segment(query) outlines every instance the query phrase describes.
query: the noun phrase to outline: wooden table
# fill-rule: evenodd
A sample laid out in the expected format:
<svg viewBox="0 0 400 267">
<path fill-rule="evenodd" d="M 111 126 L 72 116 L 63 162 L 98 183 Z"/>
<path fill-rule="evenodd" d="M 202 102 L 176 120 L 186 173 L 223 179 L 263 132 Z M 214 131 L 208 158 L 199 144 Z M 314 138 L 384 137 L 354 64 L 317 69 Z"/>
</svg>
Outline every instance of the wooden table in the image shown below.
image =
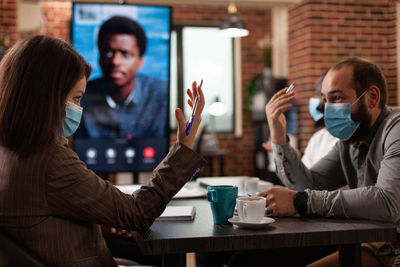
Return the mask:
<svg viewBox="0 0 400 267">
<path fill-rule="evenodd" d="M 237 250 L 245 250 L 279 248 L 317 246 L 339 245 L 339 250 L 341 266 L 361 266 L 361 242 L 392 241 L 396 240 L 396 228 L 394 224 L 363 220 L 332 219 L 322 218 L 302 218 L 298 217 L 276 218 L 276 222 L 261 230 L 243 229 L 230 225 L 214 225 L 209 204 L 206 199 L 193 199 L 191 200 L 174 200 L 169 205 L 196 205 L 196 218 L 192 221 L 156 221 L 149 231 L 136 232 L 134 236 L 142 251 L 146 255 L 163 255 L 164 266 L 186 266 L 186 252 L 211 252 Z"/>
</svg>

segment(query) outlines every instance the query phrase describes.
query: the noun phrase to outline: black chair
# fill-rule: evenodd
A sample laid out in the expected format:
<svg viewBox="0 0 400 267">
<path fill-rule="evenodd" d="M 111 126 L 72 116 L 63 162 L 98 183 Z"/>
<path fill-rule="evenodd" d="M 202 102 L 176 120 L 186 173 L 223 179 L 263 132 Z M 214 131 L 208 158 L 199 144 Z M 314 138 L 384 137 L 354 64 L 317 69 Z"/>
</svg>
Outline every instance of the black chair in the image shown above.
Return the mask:
<svg viewBox="0 0 400 267">
<path fill-rule="evenodd" d="M 28 249 L 23 246 L 14 238 L 2 229 L 0 227 L 0 252 L 3 252 L 2 256 L 4 256 L 9 266 L 23 266 L 42 267 L 49 266 L 45 264 L 35 256 Z"/>
</svg>

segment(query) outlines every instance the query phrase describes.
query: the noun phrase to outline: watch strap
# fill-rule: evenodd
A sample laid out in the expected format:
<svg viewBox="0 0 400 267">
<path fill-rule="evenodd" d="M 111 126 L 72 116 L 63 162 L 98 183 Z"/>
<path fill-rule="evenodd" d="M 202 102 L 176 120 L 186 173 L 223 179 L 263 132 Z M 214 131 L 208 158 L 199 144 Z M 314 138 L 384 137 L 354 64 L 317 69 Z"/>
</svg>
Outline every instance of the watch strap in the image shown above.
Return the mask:
<svg viewBox="0 0 400 267">
<path fill-rule="evenodd" d="M 299 192 L 294 196 L 294 200 L 293 203 L 297 210 L 299 214 L 303 216 L 306 215 L 307 209 L 308 195 L 306 192 L 302 191 L 303 192 Z"/>
</svg>

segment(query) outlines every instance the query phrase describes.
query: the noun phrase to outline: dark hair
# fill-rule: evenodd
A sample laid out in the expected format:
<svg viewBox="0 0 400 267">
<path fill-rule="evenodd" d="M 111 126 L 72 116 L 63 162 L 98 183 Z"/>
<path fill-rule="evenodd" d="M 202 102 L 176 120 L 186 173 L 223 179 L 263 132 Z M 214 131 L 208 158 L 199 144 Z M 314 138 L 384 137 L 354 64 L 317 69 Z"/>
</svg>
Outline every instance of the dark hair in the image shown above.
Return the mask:
<svg viewBox="0 0 400 267">
<path fill-rule="evenodd" d="M 91 68 L 79 54 L 66 42 L 60 39 L 46 36 L 36 36 L 15 44 L 6 54 L 0 63 L 0 143 L 22 156 L 31 154 L 51 144 L 56 136 L 61 133 L 63 119 L 65 115 L 65 104 L 68 93 L 79 80 L 84 77 L 88 78 L 91 72 Z"/>
<path fill-rule="evenodd" d="M 353 69 L 353 83 L 356 90 L 357 97 L 359 96 L 366 90 L 373 85 L 377 86 L 380 90 L 380 97 L 379 107 L 384 108 L 386 104 L 387 100 L 387 88 L 386 81 L 382 72 L 380 68 L 375 64 L 367 60 L 359 58 L 350 58 L 334 65 L 331 69 L 336 70 L 340 69 L 344 66 L 351 66 Z"/>
<path fill-rule="evenodd" d="M 317 97 L 321 98 L 322 84 L 323 81 L 328 71 L 324 71 L 319 77 L 315 83 L 313 89 L 316 96 L 317 94 Z M 314 128 L 318 128 L 325 125 L 324 118 L 325 117 L 321 117 L 320 119 L 314 122 Z M 325 104 L 322 100 L 317 108 L 318 112 L 319 111 L 322 113 L 324 113 L 324 108 Z"/>
<path fill-rule="evenodd" d="M 104 22 L 99 31 L 98 38 L 98 45 L 99 51 L 103 50 L 101 49 L 107 36 L 113 34 L 127 34 L 134 35 L 136 38 L 140 53 L 141 58 L 144 54 L 146 49 L 146 45 L 147 41 L 145 33 L 142 27 L 136 22 L 130 18 L 118 16 L 114 16 Z"/>
<path fill-rule="evenodd" d="M 324 71 L 319 77 L 315 83 L 313 89 L 315 94 L 319 97 L 321 97 L 322 85 L 322 83 L 325 77 L 328 72 L 329 71 Z"/>
</svg>

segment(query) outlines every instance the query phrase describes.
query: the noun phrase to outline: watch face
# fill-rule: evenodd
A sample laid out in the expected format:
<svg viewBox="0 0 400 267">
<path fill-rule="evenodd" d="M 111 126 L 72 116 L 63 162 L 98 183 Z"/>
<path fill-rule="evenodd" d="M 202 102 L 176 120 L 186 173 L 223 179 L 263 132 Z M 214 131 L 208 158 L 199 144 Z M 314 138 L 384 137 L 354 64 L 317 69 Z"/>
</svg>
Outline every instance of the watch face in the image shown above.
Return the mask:
<svg viewBox="0 0 400 267">
<path fill-rule="evenodd" d="M 299 213 L 299 214 L 303 215 L 305 214 L 307 210 L 308 194 L 305 192 L 299 192 L 295 195 L 294 200 L 294 205 Z"/>
</svg>

